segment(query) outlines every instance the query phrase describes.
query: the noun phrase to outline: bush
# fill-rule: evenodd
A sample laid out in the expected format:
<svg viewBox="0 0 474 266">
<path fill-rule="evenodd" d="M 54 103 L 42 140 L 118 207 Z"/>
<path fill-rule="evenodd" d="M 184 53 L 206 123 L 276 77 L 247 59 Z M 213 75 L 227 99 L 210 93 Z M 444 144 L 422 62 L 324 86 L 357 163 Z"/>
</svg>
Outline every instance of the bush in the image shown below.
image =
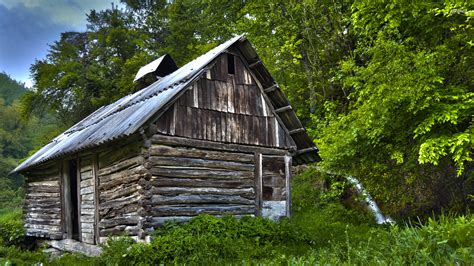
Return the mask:
<svg viewBox="0 0 474 266">
<path fill-rule="evenodd" d="M 373 218 L 365 213 L 347 209 L 339 202 L 345 187 L 345 183 L 338 179 L 331 176 L 321 174 L 315 168 L 311 168 L 302 174 L 294 177 L 293 184 L 294 216 L 290 219 L 284 219 L 278 223 L 263 218 L 243 217 L 239 219 L 229 216 L 218 218 L 207 215 L 200 215 L 184 224 L 168 223 L 157 229 L 153 236 L 151 244 L 133 243 L 132 239 L 122 238 L 110 240 L 104 250 L 103 263 L 115 265 L 171 263 L 181 263 L 230 262 L 270 260 L 274 258 L 285 260 L 291 257 L 306 255 L 310 250 L 325 248 L 346 242 L 346 232 L 356 241 L 366 241 L 367 234 L 372 230 L 385 230 L 380 227 L 374 228 Z"/>
<path fill-rule="evenodd" d="M 311 225 L 311 221 L 306 221 L 306 227 L 301 227 L 293 220 L 286 220 L 280 223 L 276 223 L 259 218 L 246 217 L 239 220 L 231 217 L 217 218 L 206 215 L 199 216 L 187 223 L 179 225 L 171 223 L 165 225 L 157 231 L 151 244 L 135 243 L 130 238 L 120 238 L 109 241 L 100 259 L 102 264 L 111 265 L 145 265 L 167 263 L 229 264 L 233 263 L 254 264 L 280 264 L 303 265 L 326 264 L 330 265 L 351 264 L 369 265 L 376 264 L 395 264 L 472 265 L 474 261 L 474 220 L 472 215 L 456 217 L 443 216 L 436 220 L 431 218 L 428 223 L 422 225 L 382 226 L 372 226 L 364 224 L 333 223 L 339 217 L 329 218 L 329 214 L 334 212 L 335 207 L 321 210 L 319 218 L 315 215 L 315 224 Z M 322 222 L 323 217 L 327 218 L 325 227 Z"/>
<path fill-rule="evenodd" d="M 263 218 L 244 217 L 240 219 L 229 216 L 218 218 L 208 215 L 200 215 L 184 224 L 169 223 L 156 230 L 150 245 L 144 244 L 138 244 L 130 245 L 132 240 L 126 239 L 111 240 L 105 248 L 104 255 L 109 263 L 122 265 L 135 264 L 153 264 L 161 262 L 197 262 L 222 260 L 227 261 L 232 261 L 244 259 L 256 259 L 271 256 L 280 250 L 292 248 L 289 246 L 303 245 L 307 251 L 309 247 L 300 233 L 294 231 L 290 223 L 286 221 L 281 223 L 277 223 Z M 117 254 L 123 254 L 120 258 Z"/>
<path fill-rule="evenodd" d="M 37 265 L 40 263 L 45 264 L 48 260 L 48 256 L 40 251 L 26 251 L 14 246 L 7 247 L 0 245 L 0 265 Z"/>
<path fill-rule="evenodd" d="M 7 212 L 0 216 L 0 245 L 11 246 L 11 245 L 20 246 L 24 246 L 26 238 L 25 231 L 23 225 L 21 209 L 16 209 L 12 211 Z"/>
<path fill-rule="evenodd" d="M 410 265 L 414 264 L 429 265 L 474 265 L 474 219 L 472 215 L 455 217 L 443 216 L 436 220 L 430 219 L 426 224 L 419 226 L 408 225 L 402 226 L 394 226 L 387 230 L 373 230 L 368 233 L 365 241 L 354 241 L 349 230 L 345 234 L 346 239 L 345 243 L 338 243 L 319 249 L 313 249 L 309 254 L 299 257 L 292 256 L 284 258 L 279 257 L 264 261 L 269 264 L 282 263 L 296 265 L 326 264 L 331 265 L 351 264 L 364 265 Z"/>
<path fill-rule="evenodd" d="M 167 223 L 156 230 L 150 244 L 136 243 L 130 238 L 123 237 L 109 240 L 105 246 L 103 254 L 97 258 L 90 258 L 77 254 L 66 254 L 51 260 L 39 251 L 34 252 L 26 251 L 14 246 L 0 246 L 0 264 L 28 265 L 40 263 L 44 265 L 135 265 L 174 264 L 278 264 L 304 265 L 325 264 L 331 265 L 350 264 L 370 265 L 375 264 L 395 264 L 474 265 L 474 222 L 473 215 L 458 216 L 444 215 L 422 222 L 393 226 L 381 226 L 374 223 L 372 216 L 360 211 L 346 208 L 340 200 L 344 186 L 340 184 L 340 180 L 309 170 L 302 175 L 294 177 L 293 183 L 295 204 L 293 216 L 277 223 L 263 218 L 244 217 L 240 219 L 230 216 L 219 218 L 208 215 L 201 215 L 183 224 Z M 0 216 L 1 238 L 3 245 L 21 245 L 22 241 L 21 210 Z"/>
</svg>

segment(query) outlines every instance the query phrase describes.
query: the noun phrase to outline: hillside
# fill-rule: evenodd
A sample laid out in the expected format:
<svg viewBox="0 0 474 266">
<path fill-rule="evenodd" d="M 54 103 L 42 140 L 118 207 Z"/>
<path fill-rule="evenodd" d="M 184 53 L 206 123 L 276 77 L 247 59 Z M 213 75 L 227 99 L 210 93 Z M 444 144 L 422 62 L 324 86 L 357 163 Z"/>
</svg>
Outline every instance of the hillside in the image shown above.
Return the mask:
<svg viewBox="0 0 474 266">
<path fill-rule="evenodd" d="M 51 135 L 56 134 L 56 128 L 55 121 L 48 115 L 40 118 L 30 115 L 27 120 L 22 117 L 21 97 L 25 95 L 28 91 L 23 84 L 13 79 L 7 73 L 3 72 L 0 75 L 0 182 L 0 211 L 6 209 L 20 205 L 23 197 L 22 186 L 24 179 L 20 174 L 11 175 L 7 174 L 18 165 L 19 161 L 26 157 L 31 150 L 35 150 L 51 139 Z"/>
<path fill-rule="evenodd" d="M 5 105 L 10 105 L 16 100 L 20 98 L 23 94 L 27 92 L 27 88 L 24 85 L 13 79 L 6 73 L 4 72 L 0 72 L 0 98 L 4 100 Z"/>
</svg>

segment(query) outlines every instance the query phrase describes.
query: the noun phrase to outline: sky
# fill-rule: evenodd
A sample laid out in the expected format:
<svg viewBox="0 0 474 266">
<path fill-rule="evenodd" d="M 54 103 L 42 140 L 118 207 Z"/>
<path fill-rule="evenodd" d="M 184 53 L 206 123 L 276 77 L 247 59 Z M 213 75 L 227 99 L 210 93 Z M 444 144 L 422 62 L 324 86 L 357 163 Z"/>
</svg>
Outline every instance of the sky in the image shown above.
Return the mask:
<svg viewBox="0 0 474 266">
<path fill-rule="evenodd" d="M 5 72 L 10 75 L 13 79 L 23 82 L 30 88 L 32 84 L 29 69 L 36 59 L 41 59 L 45 58 L 49 48 L 48 44 L 52 44 L 54 41 L 59 40 L 61 32 L 70 31 L 84 31 L 86 28 L 86 14 L 92 9 L 99 10 L 110 8 L 112 4 L 117 5 L 120 0 L 0 0 L 0 72 Z"/>
</svg>

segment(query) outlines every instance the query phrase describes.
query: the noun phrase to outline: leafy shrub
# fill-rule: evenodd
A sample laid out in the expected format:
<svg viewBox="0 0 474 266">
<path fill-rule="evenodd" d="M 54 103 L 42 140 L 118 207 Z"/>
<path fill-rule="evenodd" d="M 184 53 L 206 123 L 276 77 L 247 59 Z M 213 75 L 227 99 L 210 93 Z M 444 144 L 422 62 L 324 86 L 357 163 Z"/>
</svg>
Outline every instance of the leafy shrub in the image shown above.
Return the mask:
<svg viewBox="0 0 474 266">
<path fill-rule="evenodd" d="M 31 251 L 23 250 L 15 246 L 11 246 L 7 247 L 0 245 L 0 265 L 38 265 L 38 263 L 46 263 L 48 260 L 48 256 L 40 251 Z"/>
<path fill-rule="evenodd" d="M 111 238 L 106 244 L 103 249 L 103 252 L 101 256 L 102 261 L 108 265 L 125 265 L 120 263 L 126 255 L 130 247 L 135 244 L 134 240 L 130 238 L 124 237 L 119 237 L 115 238 Z"/>
<path fill-rule="evenodd" d="M 351 236 L 351 232 L 346 231 L 346 241 L 337 243 L 323 248 L 313 250 L 305 256 L 276 257 L 264 262 L 271 264 L 280 263 L 295 265 L 327 264 L 332 265 L 348 264 L 367 265 L 386 265 L 390 264 L 397 265 L 470 265 L 474 265 L 474 219 L 472 215 L 455 217 L 441 216 L 438 220 L 430 219 L 427 223 L 420 226 L 407 225 L 401 226 L 394 226 L 386 230 L 371 230 L 364 241 L 355 241 Z"/>
<path fill-rule="evenodd" d="M 24 191 L 20 184 L 15 184 L 11 179 L 19 180 L 18 183 L 22 183 L 23 178 L 20 176 L 15 176 L 14 178 L 10 177 L 11 178 L 2 177 L 0 174 L 0 216 L 7 212 L 9 212 L 13 209 L 17 208 L 21 208 L 23 201 L 24 195 Z M 1 169 L 1 161 L 2 159 L 0 155 L 0 167 Z"/>
<path fill-rule="evenodd" d="M 200 215 L 184 224 L 168 223 L 158 229 L 155 233 L 150 245 L 140 243 L 131 245 L 130 239 L 118 239 L 110 241 L 105 248 L 104 255 L 111 264 L 127 265 L 132 264 L 152 264 L 160 262 L 197 262 L 222 260 L 229 261 L 239 260 L 244 258 L 255 259 L 271 256 L 280 250 L 287 249 L 298 244 L 306 246 L 306 250 L 310 247 L 305 242 L 305 237 L 294 231 L 290 223 L 286 222 L 278 223 L 261 218 L 244 217 L 240 219 L 230 216 L 219 218 L 208 215 Z M 117 257 L 117 253 L 122 255 Z"/>
<path fill-rule="evenodd" d="M 456 217 L 443 216 L 436 220 L 432 218 L 424 225 L 405 225 L 388 227 L 340 222 L 335 222 L 339 217 L 330 218 L 330 213 L 345 212 L 335 206 L 320 210 L 319 218 L 313 214 L 315 224 L 313 228 L 308 220 L 303 228 L 293 220 L 286 220 L 280 223 L 276 223 L 259 218 L 246 217 L 239 220 L 231 217 L 217 218 L 206 215 L 199 216 L 187 223 L 181 225 L 170 223 L 160 228 L 155 234 L 151 244 L 135 243 L 130 239 L 124 238 L 110 241 L 102 257 L 103 263 L 109 265 L 146 265 L 164 263 L 184 263 L 215 264 L 244 263 L 304 265 L 325 264 L 331 265 L 350 264 L 370 265 L 375 264 L 393 264 L 472 265 L 474 261 L 474 220 L 472 215 Z M 326 218 L 326 226 L 321 222 Z"/>
<path fill-rule="evenodd" d="M 8 212 L 0 216 L 0 245 L 4 245 L 8 246 L 13 245 L 19 246 L 24 245 L 26 240 L 25 231 L 23 227 L 23 222 L 21 218 L 21 209 L 17 209 L 13 211 Z"/>
<path fill-rule="evenodd" d="M 90 258 L 77 254 L 65 254 L 58 258 L 52 259 L 38 251 L 34 252 L 23 250 L 13 246 L 8 247 L 0 245 L 0 264 L 27 265 L 41 263 L 45 265 L 136 265 L 175 264 L 278 264 L 304 265 L 325 264 L 331 265 L 350 264 L 370 265 L 375 264 L 397 264 L 474 265 L 474 218 L 470 213 L 464 216 L 442 215 L 423 222 L 403 224 L 395 226 L 381 226 L 375 224 L 372 217 L 366 213 L 347 208 L 340 202 L 341 192 L 339 185 L 330 185 L 341 181 L 311 170 L 293 179 L 295 207 L 293 216 L 277 223 L 263 218 L 244 217 L 240 219 L 230 216 L 219 218 L 207 215 L 201 215 L 183 224 L 167 223 L 156 230 L 150 244 L 136 243 L 130 238 L 125 237 L 112 239 L 105 245 L 103 254 L 97 258 Z M 20 222 L 21 210 L 0 216 L 0 225 Z M 21 243 L 20 238 L 9 238 L 17 231 L 5 229 L 2 233 L 3 245 L 7 245 L 3 238 L 15 240 L 11 244 Z"/>
<path fill-rule="evenodd" d="M 101 258 L 95 257 L 88 257 L 82 254 L 76 253 L 64 253 L 59 257 L 53 258 L 49 258 L 49 259 L 44 265 L 60 266 L 67 265 L 81 266 L 85 266 L 104 265 L 105 263 L 101 261 Z M 115 265 L 117 264 L 113 264 L 109 263 L 108 265 Z"/>
</svg>

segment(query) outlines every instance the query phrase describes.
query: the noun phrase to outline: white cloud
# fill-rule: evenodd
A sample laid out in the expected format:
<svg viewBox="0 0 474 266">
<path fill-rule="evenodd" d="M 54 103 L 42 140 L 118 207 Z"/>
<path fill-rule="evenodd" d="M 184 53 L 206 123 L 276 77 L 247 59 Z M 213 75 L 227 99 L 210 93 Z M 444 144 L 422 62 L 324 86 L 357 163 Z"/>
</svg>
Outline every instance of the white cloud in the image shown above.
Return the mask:
<svg viewBox="0 0 474 266">
<path fill-rule="evenodd" d="M 85 24 L 86 15 L 91 9 L 102 10 L 111 7 L 111 1 L 117 6 L 118 0 L 44 0 L 0 0 L 0 5 L 2 5 L 9 9 L 16 7 L 19 7 L 27 9 L 35 9 L 44 14 L 50 19 L 52 23 L 71 26 L 76 29 L 83 29 Z"/>
<path fill-rule="evenodd" d="M 82 31 L 86 29 L 86 15 L 91 9 L 102 10 L 111 7 L 111 2 L 117 3 L 120 0 L 0 0 L 0 71 L 5 71 L 10 74 L 14 79 L 21 80 L 29 87 L 33 84 L 29 78 L 29 68 L 36 58 L 40 59 L 46 56 L 48 49 L 48 45 L 59 39 L 61 32 L 72 31 Z M 124 6 L 113 4 L 121 8 Z"/>
<path fill-rule="evenodd" d="M 30 90 L 33 86 L 33 81 L 32 79 L 28 79 L 24 81 L 25 85 L 25 87 L 29 88 Z"/>
</svg>

